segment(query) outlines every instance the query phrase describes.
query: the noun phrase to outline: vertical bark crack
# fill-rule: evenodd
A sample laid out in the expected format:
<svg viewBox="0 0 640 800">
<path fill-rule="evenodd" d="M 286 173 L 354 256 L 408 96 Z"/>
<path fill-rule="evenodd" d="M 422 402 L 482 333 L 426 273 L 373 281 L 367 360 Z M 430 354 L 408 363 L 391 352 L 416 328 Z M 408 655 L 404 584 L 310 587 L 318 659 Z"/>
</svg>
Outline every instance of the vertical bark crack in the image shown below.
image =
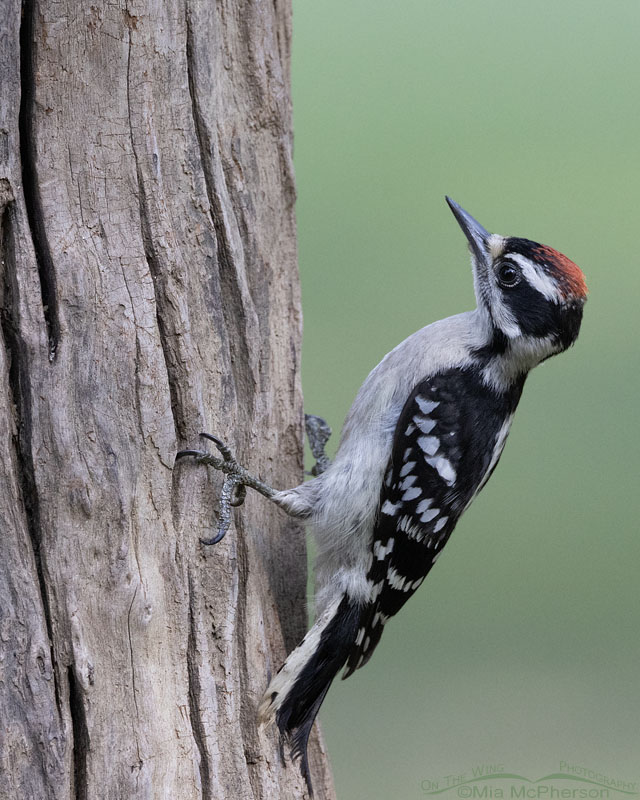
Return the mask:
<svg viewBox="0 0 640 800">
<path fill-rule="evenodd" d="M 67 669 L 69 692 L 69 704 L 73 735 L 73 760 L 74 792 L 73 796 L 75 800 L 87 800 L 88 796 L 87 767 L 87 755 L 90 743 L 85 709 L 80 686 L 76 677 L 73 665 Z"/>
<path fill-rule="evenodd" d="M 164 282 L 164 277 L 159 266 L 152 235 L 146 196 L 142 177 L 138 169 L 138 187 L 141 229 L 146 260 L 152 277 L 155 299 L 156 318 L 167 375 L 173 421 L 177 438 L 184 438 L 184 423 L 177 387 L 178 376 L 172 362 L 169 342 L 170 338 L 167 328 L 166 319 L 168 315 L 164 313 L 165 303 L 164 295 L 160 288 Z"/>
<path fill-rule="evenodd" d="M 131 616 L 138 589 L 136 585 L 131 601 L 127 617 L 127 631 L 132 678 L 132 693 L 136 714 L 136 720 L 140 719 L 139 709 L 137 699 L 137 690 L 135 673 L 134 652 L 132 635 L 131 630 Z"/>
<path fill-rule="evenodd" d="M 35 141 L 35 78 L 34 71 L 35 49 L 34 42 L 35 0 L 22 0 L 22 20 L 20 30 L 20 53 L 21 97 L 18 122 L 24 198 L 38 269 L 44 317 L 47 329 L 50 361 L 55 359 L 59 342 L 60 332 L 57 298 L 55 269 L 47 237 L 37 172 L 37 157 Z"/>
<path fill-rule="evenodd" d="M 31 394 L 29 370 L 29 353 L 20 333 L 18 285 L 16 275 L 15 246 L 12 219 L 16 209 L 12 203 L 4 208 L 0 220 L 0 260 L 2 265 L 0 295 L 0 328 L 8 364 L 8 379 L 13 404 L 17 435 L 13 441 L 16 469 L 16 479 L 20 488 L 27 528 L 33 551 L 50 651 L 56 703 L 59 715 L 62 719 L 62 703 L 53 648 L 52 622 L 48 596 L 41 555 L 41 529 L 39 500 L 36 487 L 31 445 L 32 428 L 31 413 Z"/>
<path fill-rule="evenodd" d="M 231 355 L 231 364 L 236 390 L 246 398 L 252 398 L 255 394 L 247 384 L 247 369 L 251 362 L 247 338 L 247 326 L 245 306 L 240 286 L 237 279 L 237 272 L 224 222 L 222 206 L 214 187 L 210 137 L 198 103 L 194 72 L 195 55 L 194 50 L 194 36 L 190 10 L 187 2 L 186 19 L 186 51 L 187 73 L 192 115 L 204 178 L 211 218 L 215 233 L 219 276 L 224 295 L 229 299 L 222 306 L 226 330 L 231 332 L 229 344 Z"/>
<path fill-rule="evenodd" d="M 187 647 L 188 686 L 190 719 L 193 736 L 199 753 L 199 766 L 201 782 L 202 800 L 213 800 L 211 792 L 211 770 L 206 743 L 206 734 L 200 710 L 200 698 L 201 690 L 196 656 L 197 650 L 197 634 L 195 620 L 195 611 L 194 607 L 196 600 L 193 591 L 192 579 L 189 575 L 189 626 Z"/>
<path fill-rule="evenodd" d="M 147 199 L 134 138 L 133 124 L 131 114 L 130 79 L 132 38 L 129 32 L 127 71 L 127 104 L 131 146 L 135 163 L 138 188 L 138 196 L 141 231 L 145 256 L 152 279 L 155 299 L 156 320 L 167 374 L 172 414 L 176 435 L 179 439 L 184 433 L 180 424 L 181 418 L 179 396 L 176 386 L 178 378 L 172 364 L 169 341 L 169 335 L 166 324 L 164 311 L 164 299 L 159 288 L 159 284 L 164 278 L 159 265 L 153 241 Z"/>
<path fill-rule="evenodd" d="M 248 549 L 243 530 L 238 530 L 237 541 L 237 549 L 238 569 L 240 576 L 237 601 L 237 612 L 235 629 L 238 658 L 238 677 L 242 707 L 241 714 L 242 721 L 241 732 L 249 779 L 254 796 L 258 798 L 262 796 L 261 777 L 261 770 L 255 767 L 260 761 L 256 719 L 256 711 L 250 700 L 250 694 L 248 690 L 248 679 L 250 667 L 248 663 L 245 636 L 247 628 L 247 585 L 249 568 L 248 561 Z"/>
</svg>

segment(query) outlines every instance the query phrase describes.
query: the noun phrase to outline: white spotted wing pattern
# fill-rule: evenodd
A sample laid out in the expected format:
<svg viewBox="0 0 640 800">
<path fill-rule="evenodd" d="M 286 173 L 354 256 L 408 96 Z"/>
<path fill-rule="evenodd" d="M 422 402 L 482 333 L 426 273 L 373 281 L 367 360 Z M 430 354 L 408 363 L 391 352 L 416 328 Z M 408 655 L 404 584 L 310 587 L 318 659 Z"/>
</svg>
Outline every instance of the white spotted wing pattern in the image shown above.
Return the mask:
<svg viewBox="0 0 640 800">
<path fill-rule="evenodd" d="M 369 602 L 362 608 L 357 636 L 346 665 L 344 678 L 367 662 L 380 639 L 385 622 L 398 611 L 421 584 L 444 547 L 460 516 L 487 480 L 498 462 L 522 388 L 522 384 L 503 394 L 485 385 L 477 371 L 453 368 L 423 381 L 412 392 L 396 424 L 392 453 L 382 486 L 377 523 L 373 533 L 371 566 L 368 573 L 370 588 Z"/>
</svg>

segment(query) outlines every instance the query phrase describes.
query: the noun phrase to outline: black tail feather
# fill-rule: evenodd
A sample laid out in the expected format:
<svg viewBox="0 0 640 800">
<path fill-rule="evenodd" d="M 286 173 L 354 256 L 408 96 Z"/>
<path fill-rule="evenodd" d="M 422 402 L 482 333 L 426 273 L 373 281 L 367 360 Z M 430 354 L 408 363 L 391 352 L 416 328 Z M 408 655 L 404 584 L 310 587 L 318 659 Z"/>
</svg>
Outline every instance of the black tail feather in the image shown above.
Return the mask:
<svg viewBox="0 0 640 800">
<path fill-rule="evenodd" d="M 300 758 L 300 768 L 308 789 L 310 796 L 313 796 L 313 790 L 310 769 L 308 759 L 308 743 L 314 720 L 329 689 L 331 681 L 329 681 L 325 688 L 318 697 L 308 713 L 308 719 L 289 736 L 291 744 L 291 754 L 293 759 Z"/>
<path fill-rule="evenodd" d="M 312 788 L 307 753 L 308 741 L 315 718 L 335 676 L 346 661 L 357 634 L 360 611 L 360 607 L 345 594 L 333 617 L 322 632 L 316 649 L 301 671 L 276 714 L 276 721 L 281 734 L 290 744 L 293 758 L 300 758 L 302 771 L 311 795 Z"/>
</svg>

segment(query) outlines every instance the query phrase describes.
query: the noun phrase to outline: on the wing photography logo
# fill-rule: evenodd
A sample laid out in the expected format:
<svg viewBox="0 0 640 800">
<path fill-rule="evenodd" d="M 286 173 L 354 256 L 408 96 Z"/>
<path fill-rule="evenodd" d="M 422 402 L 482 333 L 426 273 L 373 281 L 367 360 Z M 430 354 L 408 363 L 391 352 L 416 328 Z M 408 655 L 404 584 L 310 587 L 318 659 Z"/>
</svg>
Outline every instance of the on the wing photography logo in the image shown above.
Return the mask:
<svg viewBox="0 0 640 800">
<path fill-rule="evenodd" d="M 504 764 L 478 764 L 464 772 L 442 776 L 435 779 L 423 779 L 420 785 L 425 796 L 444 795 L 443 800 L 454 796 L 463 800 L 613 800 L 626 797 L 639 797 L 638 781 L 629 781 L 602 771 L 566 761 L 560 761 L 557 769 L 539 777 L 529 777 L 509 771 Z"/>
</svg>

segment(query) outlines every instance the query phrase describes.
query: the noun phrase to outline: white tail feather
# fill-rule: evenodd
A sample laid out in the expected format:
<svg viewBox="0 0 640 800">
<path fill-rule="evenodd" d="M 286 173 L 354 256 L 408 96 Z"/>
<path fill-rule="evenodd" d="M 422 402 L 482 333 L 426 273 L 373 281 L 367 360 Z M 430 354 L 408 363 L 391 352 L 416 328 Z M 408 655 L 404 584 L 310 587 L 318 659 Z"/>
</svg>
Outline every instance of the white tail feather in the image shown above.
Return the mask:
<svg viewBox="0 0 640 800">
<path fill-rule="evenodd" d="M 262 699 L 258 709 L 258 720 L 261 725 L 270 721 L 282 705 L 301 672 L 317 650 L 322 633 L 337 611 L 342 598 L 340 596 L 331 602 L 307 633 L 299 646 L 292 651 L 279 671 L 269 685 Z"/>
</svg>

